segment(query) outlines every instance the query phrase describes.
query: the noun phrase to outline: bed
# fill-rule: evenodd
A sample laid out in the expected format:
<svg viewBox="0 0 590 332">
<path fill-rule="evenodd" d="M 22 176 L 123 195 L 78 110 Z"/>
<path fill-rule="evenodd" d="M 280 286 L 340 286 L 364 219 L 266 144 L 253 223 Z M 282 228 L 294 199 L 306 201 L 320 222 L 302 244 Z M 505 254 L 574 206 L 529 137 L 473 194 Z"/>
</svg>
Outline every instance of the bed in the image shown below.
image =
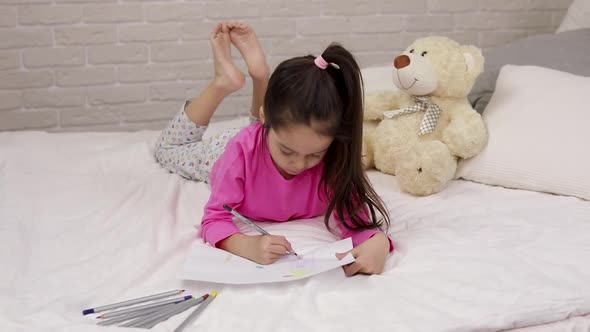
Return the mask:
<svg viewBox="0 0 590 332">
<path fill-rule="evenodd" d="M 339 268 L 308 279 L 278 284 L 232 286 L 182 280 L 176 276 L 192 243 L 201 243 L 198 226 L 209 191 L 207 184 L 188 181 L 165 171 L 154 160 L 152 150 L 159 131 L 144 131 L 129 133 L 50 133 L 32 132 L 0 132 L 0 331 L 87 331 L 126 330 L 119 327 L 97 327 L 93 317 L 80 315 L 83 308 L 180 288 L 195 296 L 217 290 L 220 294 L 189 331 L 514 331 L 590 331 L 590 201 L 575 196 L 512 188 L 457 178 L 440 194 L 419 198 L 401 193 L 394 177 L 371 170 L 368 175 L 390 210 L 393 223 L 389 233 L 397 246 L 382 275 L 346 277 Z M 281 232 L 299 246 L 312 247 L 337 240 L 319 218 L 266 226 L 269 232 Z M 379 69 L 365 69 L 368 90 L 387 85 L 384 78 L 372 75 Z M 246 117 L 213 124 L 208 136 L 225 128 L 247 124 Z M 170 331 L 182 321 L 183 314 L 154 327 L 153 331 Z"/>
</svg>

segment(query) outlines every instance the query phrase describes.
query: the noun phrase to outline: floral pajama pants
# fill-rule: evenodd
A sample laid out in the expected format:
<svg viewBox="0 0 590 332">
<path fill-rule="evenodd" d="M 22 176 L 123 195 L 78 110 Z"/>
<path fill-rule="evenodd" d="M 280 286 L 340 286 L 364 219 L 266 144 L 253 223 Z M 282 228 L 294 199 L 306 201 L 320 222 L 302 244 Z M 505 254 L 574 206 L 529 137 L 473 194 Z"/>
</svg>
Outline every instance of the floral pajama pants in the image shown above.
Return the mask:
<svg viewBox="0 0 590 332">
<path fill-rule="evenodd" d="M 184 109 L 189 103 L 185 103 L 184 108 L 172 120 L 164 130 L 158 139 L 155 148 L 155 156 L 157 161 L 167 170 L 188 179 L 206 182 L 209 182 L 211 170 L 215 162 L 223 152 L 228 141 L 239 132 L 243 128 L 232 128 L 204 140 L 202 138 L 208 126 L 200 126 L 191 121 L 186 114 Z M 258 121 L 255 117 L 251 117 L 250 122 Z"/>
</svg>

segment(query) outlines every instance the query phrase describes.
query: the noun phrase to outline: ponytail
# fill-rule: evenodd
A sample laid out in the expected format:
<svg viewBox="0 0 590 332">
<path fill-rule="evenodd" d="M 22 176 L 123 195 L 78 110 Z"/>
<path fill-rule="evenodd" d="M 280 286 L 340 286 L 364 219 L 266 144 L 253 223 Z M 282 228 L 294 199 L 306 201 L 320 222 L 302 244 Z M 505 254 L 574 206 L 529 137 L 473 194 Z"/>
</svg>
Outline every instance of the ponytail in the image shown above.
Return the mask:
<svg viewBox="0 0 590 332">
<path fill-rule="evenodd" d="M 350 230 L 381 228 L 384 222 L 389 227 L 389 215 L 384 203 L 375 191 L 366 175 L 362 165 L 363 115 L 363 81 L 359 66 L 351 53 L 338 44 L 331 44 L 320 56 L 329 64 L 326 68 L 327 73 L 332 77 L 339 95 L 342 102 L 342 114 L 339 127 L 336 133 L 334 141 L 324 159 L 325 163 L 323 177 L 324 189 L 330 200 L 325 218 L 326 227 L 328 225 L 329 217 L 333 211 L 346 228 Z M 382 217 L 381 221 L 377 216 L 377 211 Z"/>
</svg>

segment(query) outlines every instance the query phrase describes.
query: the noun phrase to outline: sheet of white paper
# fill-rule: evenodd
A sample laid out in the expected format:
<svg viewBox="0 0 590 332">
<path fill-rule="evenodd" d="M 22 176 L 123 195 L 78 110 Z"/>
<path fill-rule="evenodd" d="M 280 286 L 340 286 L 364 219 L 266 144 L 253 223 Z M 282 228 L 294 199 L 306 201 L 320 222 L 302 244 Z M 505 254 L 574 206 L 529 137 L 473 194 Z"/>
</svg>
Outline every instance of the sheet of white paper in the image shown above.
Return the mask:
<svg viewBox="0 0 590 332">
<path fill-rule="evenodd" d="M 229 284 L 248 284 L 291 281 L 305 278 L 354 262 L 354 257 L 350 253 L 340 260 L 335 257 L 335 253 L 350 251 L 353 247 L 351 237 L 313 249 L 308 252 L 298 252 L 299 257 L 287 255 L 270 265 L 260 265 L 247 259 L 234 255 L 226 251 L 198 243 L 193 244 L 179 276 L 183 279 Z"/>
</svg>

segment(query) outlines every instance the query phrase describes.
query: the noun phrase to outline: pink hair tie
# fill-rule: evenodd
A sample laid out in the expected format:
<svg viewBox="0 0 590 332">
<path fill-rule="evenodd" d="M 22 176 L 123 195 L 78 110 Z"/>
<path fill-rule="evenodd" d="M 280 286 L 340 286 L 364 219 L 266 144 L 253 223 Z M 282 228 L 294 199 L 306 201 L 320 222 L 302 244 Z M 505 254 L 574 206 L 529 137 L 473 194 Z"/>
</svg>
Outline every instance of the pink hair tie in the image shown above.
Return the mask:
<svg viewBox="0 0 590 332">
<path fill-rule="evenodd" d="M 325 70 L 328 66 L 328 62 L 325 61 L 321 55 L 320 55 L 316 57 L 314 61 L 315 65 L 321 69 Z"/>
</svg>

